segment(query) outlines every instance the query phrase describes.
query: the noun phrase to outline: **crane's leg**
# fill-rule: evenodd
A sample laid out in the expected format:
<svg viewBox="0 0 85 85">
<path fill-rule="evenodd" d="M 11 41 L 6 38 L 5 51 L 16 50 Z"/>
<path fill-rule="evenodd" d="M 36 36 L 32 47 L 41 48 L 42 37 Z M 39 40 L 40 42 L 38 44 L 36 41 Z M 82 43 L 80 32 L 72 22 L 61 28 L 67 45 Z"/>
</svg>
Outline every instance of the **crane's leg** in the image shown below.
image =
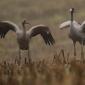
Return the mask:
<svg viewBox="0 0 85 85">
<path fill-rule="evenodd" d="M 31 62 L 31 58 L 29 48 L 29 44 L 28 47 L 28 59 L 29 65 Z"/>
<path fill-rule="evenodd" d="M 81 56 L 82 62 L 84 60 L 84 56 L 83 45 L 83 41 L 82 39 L 81 48 Z"/>
<path fill-rule="evenodd" d="M 21 61 L 21 51 L 19 47 L 19 58 L 18 62 L 20 65 Z"/>
<path fill-rule="evenodd" d="M 77 42 L 73 41 L 74 49 L 74 56 L 76 56 L 76 43 Z"/>
</svg>

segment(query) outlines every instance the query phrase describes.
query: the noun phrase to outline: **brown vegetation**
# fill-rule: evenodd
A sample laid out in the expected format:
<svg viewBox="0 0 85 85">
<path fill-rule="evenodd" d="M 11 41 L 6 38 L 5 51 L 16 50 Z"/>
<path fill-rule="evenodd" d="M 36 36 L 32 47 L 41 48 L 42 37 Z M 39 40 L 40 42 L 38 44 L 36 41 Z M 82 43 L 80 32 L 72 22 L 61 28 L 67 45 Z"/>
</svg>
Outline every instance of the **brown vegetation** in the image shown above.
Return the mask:
<svg viewBox="0 0 85 85">
<path fill-rule="evenodd" d="M 9 61 L 4 61 L 1 63 L 0 64 L 0 85 L 85 85 L 85 62 L 80 60 L 74 60 L 76 59 L 71 60 L 67 60 L 65 55 L 64 50 L 61 50 L 60 54 L 55 54 L 55 55 L 52 61 L 50 62 L 45 61 L 47 60 L 36 61 L 29 63 L 26 58 L 25 58 L 23 62 L 19 62 L 20 59 L 15 59 L 14 63 L 9 63 Z M 62 60 L 59 58 L 62 57 Z"/>
</svg>

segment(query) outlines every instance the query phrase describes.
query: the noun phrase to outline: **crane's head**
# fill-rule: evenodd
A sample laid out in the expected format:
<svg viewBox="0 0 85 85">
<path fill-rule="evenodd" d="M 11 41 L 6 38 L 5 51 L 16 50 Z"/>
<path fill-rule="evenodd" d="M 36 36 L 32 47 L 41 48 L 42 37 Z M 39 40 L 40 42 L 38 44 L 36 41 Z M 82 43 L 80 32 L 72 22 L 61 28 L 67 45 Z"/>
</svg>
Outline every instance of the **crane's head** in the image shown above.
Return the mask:
<svg viewBox="0 0 85 85">
<path fill-rule="evenodd" d="M 28 22 L 26 21 L 28 20 L 23 20 L 22 23 L 23 27 L 27 24 L 32 25 Z"/>
<path fill-rule="evenodd" d="M 70 11 L 72 14 L 74 12 L 74 8 L 70 8 L 69 12 Z"/>
</svg>

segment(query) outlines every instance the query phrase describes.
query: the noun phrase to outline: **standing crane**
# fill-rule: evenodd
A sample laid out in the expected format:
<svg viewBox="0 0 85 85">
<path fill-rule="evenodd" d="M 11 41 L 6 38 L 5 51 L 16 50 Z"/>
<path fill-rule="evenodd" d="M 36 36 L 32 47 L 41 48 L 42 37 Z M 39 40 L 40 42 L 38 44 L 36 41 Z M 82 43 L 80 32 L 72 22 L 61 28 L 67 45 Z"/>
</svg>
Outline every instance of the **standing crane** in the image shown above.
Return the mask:
<svg viewBox="0 0 85 85">
<path fill-rule="evenodd" d="M 73 41 L 74 49 L 74 56 L 76 56 L 76 42 L 79 42 L 81 45 L 81 56 L 83 60 L 84 57 L 83 46 L 85 43 L 85 21 L 82 22 L 82 24 L 80 24 L 74 20 L 73 16 L 74 10 L 74 8 L 71 8 L 70 10 L 71 16 L 71 20 L 64 22 L 61 24 L 60 25 L 60 29 L 61 29 L 65 28 L 70 27 L 69 38 Z"/>
<path fill-rule="evenodd" d="M 52 35 L 48 26 L 43 25 L 39 24 L 41 25 L 37 25 L 32 27 L 27 31 L 26 30 L 25 24 L 30 24 L 26 22 L 28 21 L 24 20 L 22 23 L 22 27 L 23 25 L 22 30 L 14 23 L 10 21 L 0 21 L 0 34 L 1 38 L 5 38 L 5 36 L 7 33 L 7 32 L 11 30 L 15 32 L 17 37 L 17 40 L 19 47 L 19 56 L 22 56 L 20 54 L 21 54 L 20 50 L 28 50 L 28 55 L 29 55 L 29 43 L 32 37 L 34 37 L 39 34 L 41 35 L 44 40 L 46 44 L 51 45 L 52 45 L 56 42 L 55 41 Z M 29 58 L 29 62 L 30 60 L 30 56 L 27 57 Z"/>
</svg>

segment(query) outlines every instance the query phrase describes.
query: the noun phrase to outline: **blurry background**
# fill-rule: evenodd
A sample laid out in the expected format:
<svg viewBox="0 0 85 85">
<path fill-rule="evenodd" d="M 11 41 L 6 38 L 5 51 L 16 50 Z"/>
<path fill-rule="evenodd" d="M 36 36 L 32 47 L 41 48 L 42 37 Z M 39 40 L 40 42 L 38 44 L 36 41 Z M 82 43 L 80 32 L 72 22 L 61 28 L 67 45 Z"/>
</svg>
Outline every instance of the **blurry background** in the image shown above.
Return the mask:
<svg viewBox="0 0 85 85">
<path fill-rule="evenodd" d="M 59 28 L 59 24 L 60 24 L 64 21 L 69 20 L 70 18 L 69 8 L 74 7 L 75 9 L 75 19 L 81 23 L 85 18 L 85 0 L 0 0 L 0 20 L 8 20 L 12 21 L 18 25 L 22 28 L 21 21 L 22 23 L 23 19 L 27 19 L 32 25 L 33 26 L 39 24 L 44 24 L 50 27 L 50 29 L 52 32 L 53 37 L 55 38 L 56 42 L 54 46 L 55 47 L 46 46 L 41 36 L 37 36 L 31 40 L 30 47 L 31 57 L 32 55 L 33 59 L 43 58 L 47 58 L 48 60 L 48 57 L 52 58 L 52 56 L 57 52 L 55 51 L 60 51 L 62 48 L 66 50 L 66 52 L 71 52 L 71 55 L 73 55 L 73 47 L 72 42 L 68 37 L 68 30 L 63 30 L 62 32 Z M 15 33 L 10 31 L 6 36 L 5 39 L 0 39 L 0 57 L 4 58 L 4 57 L 8 58 L 9 57 L 13 58 L 17 56 L 18 56 L 18 47 L 16 39 L 16 35 Z M 27 30 L 32 26 L 27 25 Z M 77 48 L 80 48 L 80 45 L 77 44 Z M 79 49 L 77 53 L 80 54 L 80 50 Z"/>
</svg>

